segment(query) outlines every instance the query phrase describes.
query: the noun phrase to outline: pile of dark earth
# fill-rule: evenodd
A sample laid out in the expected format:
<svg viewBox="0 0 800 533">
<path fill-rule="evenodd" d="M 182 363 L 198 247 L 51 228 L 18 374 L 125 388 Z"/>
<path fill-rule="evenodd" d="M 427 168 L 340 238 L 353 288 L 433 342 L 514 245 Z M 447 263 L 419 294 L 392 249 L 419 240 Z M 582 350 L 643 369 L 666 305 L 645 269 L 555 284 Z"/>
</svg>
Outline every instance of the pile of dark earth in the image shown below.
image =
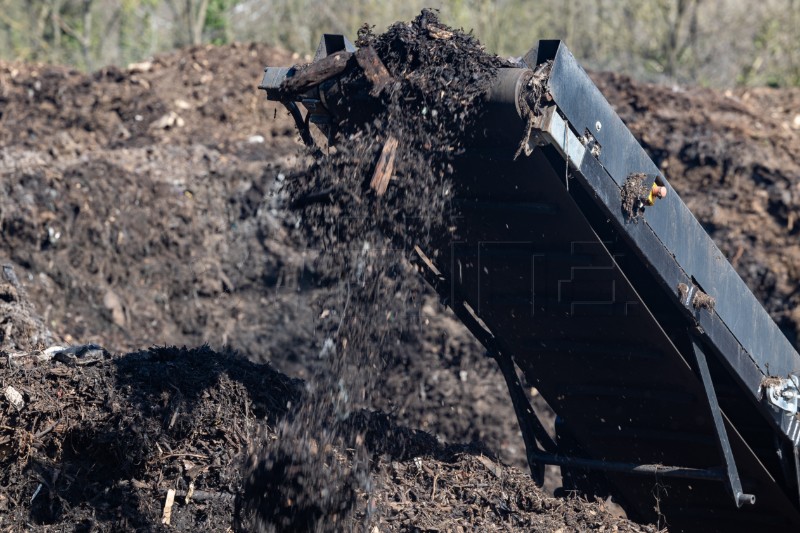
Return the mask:
<svg viewBox="0 0 800 533">
<path fill-rule="evenodd" d="M 608 502 L 553 498 L 545 494 L 525 473 L 503 464 L 475 445 L 444 445 L 429 433 L 400 426 L 388 415 L 363 410 L 351 413 L 347 425 L 360 436 L 372 462 L 369 485 L 363 487 L 346 474 L 353 466 L 353 449 L 327 447 L 314 438 L 293 438 L 275 449 L 292 453 L 269 455 L 269 461 L 259 460 L 258 447 L 288 438 L 278 427 L 293 425 L 310 391 L 303 381 L 289 378 L 266 363 L 255 363 L 230 350 L 157 348 L 115 356 L 93 344 L 81 350 L 17 349 L 5 343 L 0 369 L 3 396 L 0 406 L 0 528 L 4 531 L 249 531 L 259 529 L 404 531 L 409 529 L 484 530 L 560 530 L 655 531 L 622 518 Z M 52 335 L 40 321 L 29 324 L 29 305 L 9 278 L 0 283 L 5 324 L 27 324 L 30 338 L 45 339 Z M 258 517 L 266 512 L 275 528 L 266 528 Z M 354 512 L 337 517 L 332 505 Z M 317 464 L 317 472 L 308 472 L 306 464 Z"/>
<path fill-rule="evenodd" d="M 309 394 L 305 387 L 327 362 L 318 358 L 341 298 L 316 248 L 302 248 L 306 230 L 295 211 L 283 209 L 284 183 L 308 166 L 290 119 L 255 91 L 262 67 L 309 61 L 261 44 L 197 47 L 121 69 L 112 67 L 87 75 L 62 67 L 0 62 L 0 262 L 14 264 L 19 283 L 0 282 L 0 469 L 0 529 L 68 530 L 81 529 L 159 529 L 167 490 L 177 489 L 171 524 L 179 530 L 224 529 L 233 526 L 238 496 L 244 494 L 243 464 L 259 465 L 250 437 L 276 439 L 298 408 L 285 402 Z M 381 391 L 369 399 L 392 417 L 352 409 L 349 418 L 369 450 L 358 454 L 318 444 L 314 438 L 298 442 L 296 455 L 324 454 L 346 471 L 351 460 L 379 462 L 366 492 L 358 475 L 353 482 L 357 526 L 371 519 L 380 529 L 572 529 L 636 530 L 637 526 L 609 514 L 609 504 L 550 498 L 534 486 L 524 468 L 524 451 L 501 375 L 467 331 L 426 292 L 422 292 L 420 317 L 406 349 L 401 341 L 380 374 Z M 796 244 L 800 137 L 800 91 L 763 89 L 724 93 L 643 85 L 613 74 L 594 74 L 594 79 L 788 336 L 797 335 L 800 247 Z M 116 355 L 75 366 L 40 352 L 51 345 L 98 343 Z M 215 348 L 139 350 L 146 345 L 204 345 Z M 386 449 L 375 432 L 391 434 L 398 447 Z M 274 369 L 308 381 L 302 383 L 277 375 Z M 88 435 L 106 435 L 81 442 L 77 427 Z M 253 519 L 240 504 L 241 525 Z M 264 390 L 250 388 L 256 375 Z M 113 451 L 113 468 L 103 450 Z"/>
</svg>

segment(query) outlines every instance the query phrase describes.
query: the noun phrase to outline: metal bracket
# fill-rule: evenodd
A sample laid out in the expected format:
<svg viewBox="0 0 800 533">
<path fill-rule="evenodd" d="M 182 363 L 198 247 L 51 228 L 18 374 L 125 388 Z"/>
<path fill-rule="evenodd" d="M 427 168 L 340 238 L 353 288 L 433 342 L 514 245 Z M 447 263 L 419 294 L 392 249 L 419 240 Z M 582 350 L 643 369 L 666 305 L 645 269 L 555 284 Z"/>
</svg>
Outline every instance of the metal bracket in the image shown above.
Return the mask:
<svg viewBox="0 0 800 533">
<path fill-rule="evenodd" d="M 724 481 L 725 475 L 720 468 L 708 469 L 701 469 L 677 466 L 667 466 L 659 464 L 642 464 L 618 462 L 570 456 L 563 456 L 556 454 L 548 454 L 536 453 L 535 460 L 547 464 L 605 472 L 656 477 L 705 480 Z"/>
<path fill-rule="evenodd" d="M 311 89 L 298 100 L 308 110 L 304 118 L 295 101 L 287 100 L 281 92 L 282 84 L 297 73 L 297 69 L 293 67 L 267 67 L 261 83 L 258 88 L 266 91 L 268 100 L 279 101 L 286 107 L 294 120 L 304 145 L 320 153 L 312 136 L 309 124 L 314 123 L 325 133 L 330 144 L 335 132 L 335 124 L 331 121 L 330 112 L 324 102 L 324 92 L 318 86 Z M 332 54 L 342 51 L 355 53 L 356 48 L 345 36 L 336 34 L 324 34 L 321 39 L 314 58 L 314 63 Z M 334 82 L 327 80 L 328 87 Z"/>
<path fill-rule="evenodd" d="M 585 155 L 588 151 L 580 139 L 570 128 L 569 124 L 558 113 L 556 106 L 550 106 L 543 109 L 541 116 L 537 118 L 535 128 L 540 131 L 545 141 L 553 145 L 556 149 L 569 163 L 575 169 L 580 169 Z"/>
<path fill-rule="evenodd" d="M 768 401 L 777 408 L 781 409 L 791 415 L 797 414 L 798 410 L 798 398 L 800 395 L 800 378 L 796 375 L 790 375 L 789 378 L 768 378 L 762 386 L 765 390 L 765 395 Z"/>
<path fill-rule="evenodd" d="M 756 495 L 744 493 L 738 471 L 724 424 L 722 414 L 714 388 L 705 354 L 695 337 L 691 335 L 691 340 L 698 368 L 707 398 L 717 437 L 717 443 L 725 464 L 725 472 L 727 476 L 727 486 L 734 499 L 737 508 L 741 507 L 746 504 L 755 505 Z"/>
<path fill-rule="evenodd" d="M 419 247 L 415 247 L 415 254 L 409 254 L 411 261 L 417 265 L 423 277 L 439 295 L 443 304 L 447 305 L 485 348 L 489 354 L 498 364 L 506 382 L 525 445 L 526 455 L 533 479 L 541 487 L 544 482 L 544 468 L 547 463 L 536 458 L 543 456 L 536 442 L 549 454 L 557 454 L 557 445 L 549 435 L 530 404 L 518 378 L 510 352 L 502 346 L 499 340 L 458 294 L 448 281 Z"/>
<path fill-rule="evenodd" d="M 290 113 L 295 122 L 297 128 L 303 142 L 306 146 L 312 149 L 316 147 L 307 122 L 303 117 L 296 103 L 289 101 L 284 101 L 283 104 Z M 308 118 L 309 114 L 305 117 Z"/>
<path fill-rule="evenodd" d="M 537 445 L 537 441 L 545 451 L 551 454 L 557 453 L 557 445 L 548 434 L 533 409 L 518 378 L 511 356 L 498 350 L 493 350 L 487 347 L 491 356 L 495 359 L 505 379 L 522 434 L 526 449 L 526 456 L 535 482 L 541 487 L 544 482 L 544 471 L 546 462 L 538 460 L 541 453 Z"/>
</svg>

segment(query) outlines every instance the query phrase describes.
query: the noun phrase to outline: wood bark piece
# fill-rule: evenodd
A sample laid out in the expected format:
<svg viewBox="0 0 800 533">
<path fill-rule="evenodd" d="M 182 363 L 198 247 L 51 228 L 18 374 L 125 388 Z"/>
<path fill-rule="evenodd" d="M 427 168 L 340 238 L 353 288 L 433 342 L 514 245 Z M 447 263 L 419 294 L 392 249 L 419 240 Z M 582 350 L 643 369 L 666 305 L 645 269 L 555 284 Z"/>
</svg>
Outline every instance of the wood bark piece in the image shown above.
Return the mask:
<svg viewBox="0 0 800 533">
<path fill-rule="evenodd" d="M 355 54 L 356 61 L 363 70 L 367 78 L 372 83 L 372 89 L 369 94 L 376 97 L 393 79 L 391 75 L 377 54 L 374 48 L 370 45 L 359 49 Z"/>
<path fill-rule="evenodd" d="M 431 38 L 444 40 L 449 39 L 453 37 L 453 32 L 444 29 L 432 24 L 428 24 L 427 27 L 428 33 Z"/>
<path fill-rule="evenodd" d="M 197 502 L 199 503 L 211 501 L 232 501 L 236 499 L 236 495 L 225 492 L 214 492 L 194 489 L 183 491 L 182 490 L 169 489 L 175 492 L 174 498 L 183 499 L 186 504 L 193 502 Z M 143 489 L 149 488 L 149 484 L 148 486 L 139 487 Z"/>
<path fill-rule="evenodd" d="M 384 144 L 377 164 L 370 183 L 370 187 L 375 190 L 378 196 L 382 196 L 386 192 L 390 180 L 393 173 L 398 141 L 395 137 L 389 136 Z"/>
<path fill-rule="evenodd" d="M 172 508 L 173 507 L 176 493 L 175 489 L 168 489 L 167 493 L 162 516 L 162 524 L 166 525 L 170 525 Z"/>
<path fill-rule="evenodd" d="M 343 72 L 347 67 L 348 63 L 352 56 L 352 52 L 340 51 L 325 57 L 318 61 L 311 64 L 291 77 L 286 79 L 281 85 L 281 90 L 286 93 L 293 94 L 301 94 L 331 78 Z"/>
</svg>

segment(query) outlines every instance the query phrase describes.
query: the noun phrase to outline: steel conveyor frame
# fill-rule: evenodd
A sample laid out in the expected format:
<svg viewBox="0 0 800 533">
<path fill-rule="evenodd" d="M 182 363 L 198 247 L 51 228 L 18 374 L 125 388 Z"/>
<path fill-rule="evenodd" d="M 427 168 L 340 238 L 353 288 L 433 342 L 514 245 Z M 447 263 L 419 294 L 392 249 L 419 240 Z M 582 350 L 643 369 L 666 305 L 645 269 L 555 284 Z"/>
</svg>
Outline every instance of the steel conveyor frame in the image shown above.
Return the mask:
<svg viewBox="0 0 800 533">
<path fill-rule="evenodd" d="M 576 490 L 614 493 L 634 518 L 648 521 L 665 520 L 672 531 L 749 531 L 767 526 L 791 528 L 800 527 L 800 425 L 797 414 L 800 357 L 565 46 L 559 41 L 542 41 L 514 68 L 501 71 L 485 110 L 486 134 L 454 164 L 454 200 L 460 214 L 453 221 L 454 239 L 412 254 L 425 278 L 500 364 L 522 431 L 532 475 L 541 483 L 544 464 L 557 464 Z M 534 414 L 516 371 L 518 367 L 559 415 L 555 439 Z M 632 176 L 644 176 L 643 186 L 665 188 L 666 195 L 642 204 L 635 217 L 622 206 L 623 191 Z M 534 113 L 519 102 L 526 83 L 546 68 L 542 104 Z M 272 98 L 293 69 L 268 67 L 261 85 Z M 321 55 L 348 48 L 346 39 L 340 38 Z M 316 114 L 322 111 L 316 88 L 308 97 Z"/>
<path fill-rule="evenodd" d="M 632 278 L 647 278 L 646 292 L 659 292 L 662 300 L 670 299 L 674 309 L 660 311 L 682 316 L 680 331 L 665 332 L 669 336 L 681 335 L 683 346 L 675 350 L 692 369 L 706 402 L 720 463 L 699 468 L 682 465 L 647 464 L 591 457 L 592 441 L 584 441 L 581 457 L 553 447 L 543 432 L 514 373 L 507 369 L 512 357 L 530 381 L 535 383 L 540 370 L 504 340 L 506 332 L 494 333 L 491 305 L 482 304 L 479 279 L 473 283 L 479 289 L 470 296 L 461 283 L 452 280 L 464 256 L 450 254 L 451 268 L 443 265 L 440 282 L 434 284 L 445 301 L 484 344 L 503 370 L 523 433 L 533 477 L 541 480 L 542 464 L 553 464 L 580 471 L 609 473 L 609 485 L 625 485 L 625 476 L 649 476 L 655 479 L 714 480 L 724 486 L 732 505 L 727 517 L 718 519 L 720 510 L 709 505 L 709 513 L 688 512 L 685 505 L 665 506 L 667 519 L 676 530 L 747 529 L 764 524 L 766 513 L 779 523 L 800 525 L 797 456 L 800 435 L 797 415 L 774 404 L 763 391 L 767 378 L 787 380 L 800 371 L 800 357 L 672 188 L 569 51 L 560 41 L 543 41 L 523 58 L 526 67 L 534 71 L 550 62 L 545 106 L 530 132 L 526 154 L 541 150 L 556 179 L 562 180 L 564 189 L 582 189 L 571 194 L 590 223 L 600 242 L 613 237 L 625 242 L 607 255 L 624 276 L 633 262 L 639 272 L 629 274 L 633 290 L 642 290 Z M 735 405 L 726 413 L 719 404 L 707 357 L 715 359 L 715 372 L 736 395 L 747 399 L 773 434 L 773 453 L 778 456 L 785 479 L 779 483 L 776 473 L 763 465 L 770 457 L 760 457 L 737 430 L 739 406 Z M 632 174 L 647 175 L 647 187 L 654 183 L 668 190 L 635 221 L 621 206 L 621 191 Z M 778 492 L 760 495 L 769 501 L 756 504 L 758 495 L 744 491 L 737 466 L 737 456 L 751 462 L 746 481 L 750 487 L 753 468 L 764 468 L 765 478 Z M 507 79 L 498 100 L 508 108 L 518 101 L 517 90 L 509 93 Z M 735 510 L 749 505 L 757 509 L 777 503 L 779 493 L 782 501 L 776 510 L 751 514 Z M 713 307 L 692 305 L 697 292 L 713 297 Z M 639 501 L 633 514 L 650 520 L 655 517 Z M 629 487 L 618 496 L 631 505 L 637 493 Z M 484 159 L 508 159 L 498 150 L 484 150 Z M 497 102 L 491 102 L 488 111 L 508 118 L 508 109 L 498 113 Z M 422 266 L 434 263 L 420 252 Z M 516 105 L 519 120 L 525 120 L 524 111 Z M 506 132 L 519 130 L 505 121 Z M 737 441 L 735 454 L 728 436 Z M 625 474 L 621 482 L 613 473 Z M 478 271 L 478 278 L 490 273 Z"/>
</svg>

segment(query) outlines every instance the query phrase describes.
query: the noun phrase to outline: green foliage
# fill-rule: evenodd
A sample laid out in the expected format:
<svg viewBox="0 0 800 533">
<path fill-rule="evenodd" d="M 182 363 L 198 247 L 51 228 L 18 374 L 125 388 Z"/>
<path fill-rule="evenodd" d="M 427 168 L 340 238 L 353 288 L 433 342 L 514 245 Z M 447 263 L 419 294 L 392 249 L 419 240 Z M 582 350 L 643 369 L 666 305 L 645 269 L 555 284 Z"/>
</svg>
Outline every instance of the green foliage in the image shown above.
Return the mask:
<svg viewBox="0 0 800 533">
<path fill-rule="evenodd" d="M 521 56 L 541 38 L 564 39 L 575 55 L 590 68 L 615 70 L 648 80 L 720 86 L 743 85 L 800 85 L 800 0 L 625 0 L 425 0 L 384 1 L 378 0 L 0 0 L 0 58 L 65 63 L 87 69 L 110 63 L 126 64 L 178 46 L 202 42 L 221 44 L 237 40 L 263 41 L 306 55 L 314 51 L 322 33 L 343 33 L 352 37 L 363 23 L 370 23 L 379 33 L 394 21 L 411 19 L 424 7 L 438 8 L 445 23 L 473 31 L 488 49 L 505 56 Z"/>
<path fill-rule="evenodd" d="M 156 36 L 153 23 L 154 11 L 158 4 L 158 0 L 123 0 L 121 4 L 120 22 L 117 40 L 118 58 L 117 62 L 123 64 L 129 64 L 149 55 L 155 51 Z"/>
<path fill-rule="evenodd" d="M 210 0 L 206 17 L 204 28 L 204 33 L 210 43 L 217 45 L 225 44 L 230 41 L 229 34 L 229 23 L 228 14 L 234 3 L 234 0 Z"/>
</svg>

